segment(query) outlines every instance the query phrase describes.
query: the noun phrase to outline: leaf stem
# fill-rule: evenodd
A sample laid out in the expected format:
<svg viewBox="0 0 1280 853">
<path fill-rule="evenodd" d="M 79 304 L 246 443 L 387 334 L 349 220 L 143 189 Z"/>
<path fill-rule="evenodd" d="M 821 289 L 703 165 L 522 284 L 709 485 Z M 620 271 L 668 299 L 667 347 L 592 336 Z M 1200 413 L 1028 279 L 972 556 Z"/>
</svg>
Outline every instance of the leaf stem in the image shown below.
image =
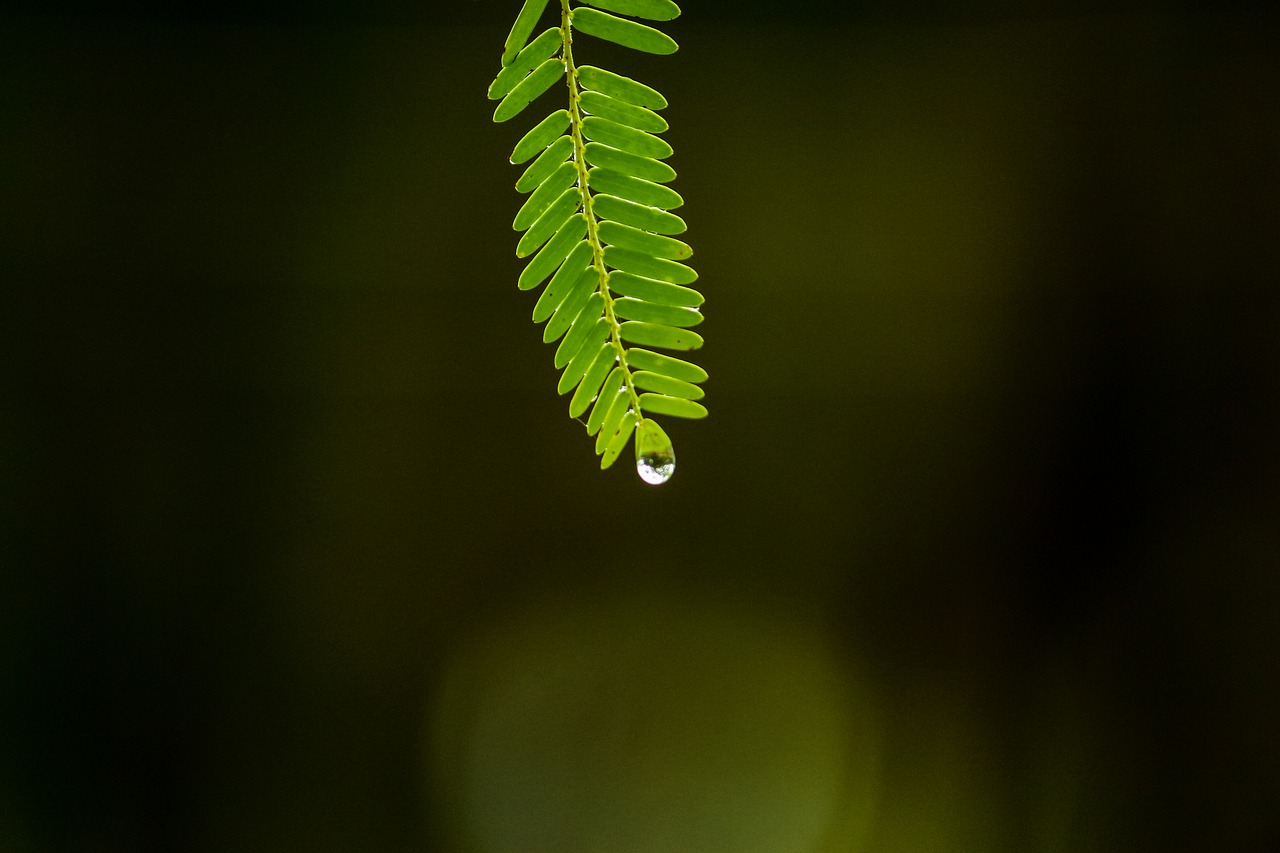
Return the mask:
<svg viewBox="0 0 1280 853">
<path fill-rule="evenodd" d="M 597 270 L 599 278 L 598 291 L 603 297 L 604 314 L 609 325 L 611 341 L 617 353 L 618 363 L 622 370 L 624 385 L 631 399 L 631 406 L 638 420 L 643 420 L 639 400 L 625 356 L 626 350 L 621 337 L 620 324 L 615 314 L 613 301 L 608 285 L 603 250 L 598 232 L 598 223 L 593 208 L 593 197 L 588 186 L 588 179 L 576 67 L 572 55 L 572 18 L 569 0 L 561 0 L 563 52 L 569 96 L 570 129 L 574 148 L 573 153 L 587 226 L 587 238 L 592 250 L 592 266 Z"/>
</svg>

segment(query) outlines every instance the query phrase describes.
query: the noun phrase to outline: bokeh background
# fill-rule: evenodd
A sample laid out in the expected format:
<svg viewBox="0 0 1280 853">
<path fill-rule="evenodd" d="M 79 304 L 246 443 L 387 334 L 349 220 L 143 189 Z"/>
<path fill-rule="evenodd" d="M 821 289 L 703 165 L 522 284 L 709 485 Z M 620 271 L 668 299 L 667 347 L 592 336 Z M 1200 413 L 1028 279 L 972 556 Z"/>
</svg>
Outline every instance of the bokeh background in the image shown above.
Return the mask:
<svg viewBox="0 0 1280 853">
<path fill-rule="evenodd" d="M 554 388 L 557 375 L 516 280 L 512 144 L 556 96 L 500 127 L 484 94 L 518 3 L 485 0 L 81 5 L 31 0 L 0 14 L 0 851 L 825 851 L 1266 851 L 1280 845 L 1280 417 L 1280 29 L 1241 3 L 977 1 L 810 3 L 689 1 L 668 30 L 683 46 L 675 57 L 644 57 L 581 36 L 577 55 L 662 89 L 705 309 L 708 421 L 667 421 L 679 462 L 670 484 L 649 488 L 622 464 L 603 474 Z"/>
</svg>

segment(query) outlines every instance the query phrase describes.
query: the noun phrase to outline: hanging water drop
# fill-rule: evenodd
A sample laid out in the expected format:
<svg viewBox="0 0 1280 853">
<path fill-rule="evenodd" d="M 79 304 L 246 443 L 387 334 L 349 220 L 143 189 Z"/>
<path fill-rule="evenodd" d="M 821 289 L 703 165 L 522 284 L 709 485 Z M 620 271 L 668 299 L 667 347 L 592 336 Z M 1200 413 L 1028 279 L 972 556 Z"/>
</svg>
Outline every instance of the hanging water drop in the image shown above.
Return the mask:
<svg viewBox="0 0 1280 853">
<path fill-rule="evenodd" d="M 675 471 L 675 457 L 672 443 L 660 426 L 651 419 L 644 419 L 636 426 L 635 441 L 637 460 L 636 466 L 638 474 L 646 483 L 657 485 L 667 482 Z"/>
</svg>

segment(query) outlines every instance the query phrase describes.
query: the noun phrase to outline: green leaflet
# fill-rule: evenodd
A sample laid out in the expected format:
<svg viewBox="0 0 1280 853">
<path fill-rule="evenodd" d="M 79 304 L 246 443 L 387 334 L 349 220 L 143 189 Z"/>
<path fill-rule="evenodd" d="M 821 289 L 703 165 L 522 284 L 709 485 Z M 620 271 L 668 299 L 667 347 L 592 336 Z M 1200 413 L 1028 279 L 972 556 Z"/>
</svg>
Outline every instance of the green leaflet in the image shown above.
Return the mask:
<svg viewBox="0 0 1280 853">
<path fill-rule="evenodd" d="M 703 322 L 704 316 L 694 309 L 648 302 L 628 297 L 614 301 L 614 314 L 621 318 L 684 328 L 696 326 Z"/>
<path fill-rule="evenodd" d="M 592 248 L 589 242 L 585 240 L 575 245 L 553 276 L 533 309 L 532 318 L 535 323 L 540 323 L 550 318 L 566 297 L 573 286 L 582 276 L 591 260 Z"/>
<path fill-rule="evenodd" d="M 646 85 L 632 79 L 594 66 L 585 65 L 577 67 L 577 79 L 585 87 L 628 102 L 636 105 L 653 109 L 661 109 L 667 107 L 667 101 L 659 92 Z"/>
<path fill-rule="evenodd" d="M 663 55 L 674 53 L 679 47 L 675 41 L 660 31 L 648 26 L 589 8 L 579 7 L 572 12 L 572 25 L 583 32 L 636 50 Z"/>
<path fill-rule="evenodd" d="M 596 142 L 589 142 L 584 149 L 586 161 L 593 165 L 612 169 L 636 177 L 659 183 L 664 183 L 674 179 L 677 175 L 673 168 L 661 161 L 643 157 Z"/>
<path fill-rule="evenodd" d="M 517 115 L 535 99 L 549 89 L 560 77 L 564 72 L 563 60 L 553 57 L 545 61 L 519 83 L 504 97 L 495 110 L 493 117 L 494 122 L 504 122 Z"/>
<path fill-rule="evenodd" d="M 581 240 L 587 229 L 587 222 L 583 216 L 570 218 L 534 257 L 520 274 L 518 281 L 518 289 L 527 290 L 537 286 L 561 264 L 577 241 Z"/>
<path fill-rule="evenodd" d="M 698 419 L 706 417 L 708 413 L 704 406 L 691 400 L 652 393 L 646 393 L 639 396 L 641 408 L 645 411 L 685 418 Z"/>
<path fill-rule="evenodd" d="M 601 470 L 609 468 L 625 448 L 632 435 L 638 419 L 633 411 L 628 411 L 622 418 L 617 428 L 608 442 L 602 455 L 601 464 Z"/>
<path fill-rule="evenodd" d="M 622 14 L 659 21 L 671 20 L 680 15 L 680 8 L 671 0 L 585 0 L 590 5 L 602 9 Z"/>
<path fill-rule="evenodd" d="M 604 322 L 607 333 L 607 321 L 602 315 L 604 303 L 604 297 L 597 291 L 591 294 L 574 318 L 569 331 L 561 342 L 556 351 L 553 362 L 556 369 L 560 369 L 568 365 L 600 321 Z"/>
<path fill-rule="evenodd" d="M 594 210 L 601 218 L 618 222 L 642 230 L 668 235 L 684 233 L 687 226 L 679 216 L 665 211 L 631 202 L 606 194 L 601 194 L 594 197 Z"/>
<path fill-rule="evenodd" d="M 679 260 L 687 259 L 692 256 L 692 248 L 687 244 L 679 240 L 645 231 L 613 221 L 601 222 L 598 230 L 600 238 L 603 242 L 631 249 L 658 257 Z"/>
<path fill-rule="evenodd" d="M 588 183 L 591 188 L 600 192 L 607 193 L 635 203 L 663 209 L 673 209 L 683 205 L 683 198 L 673 190 L 663 185 L 631 176 L 611 169 L 596 167 L 588 171 Z"/>
<path fill-rule="evenodd" d="M 502 66 L 510 66 L 523 47 L 535 27 L 547 4 L 548 0 L 525 0 L 505 43 L 502 58 Z"/>
<path fill-rule="evenodd" d="M 512 164 L 521 164 L 545 148 L 570 127 L 570 116 L 568 110 L 560 109 L 545 118 L 524 135 L 515 147 L 509 159 Z"/>
<path fill-rule="evenodd" d="M 511 151 L 512 164 L 527 164 L 514 187 L 527 195 L 514 217 L 517 257 L 529 259 L 517 277 L 518 288 L 529 291 L 546 283 L 531 310 L 534 323 L 545 323 L 542 340 L 554 343 L 558 394 L 570 394 L 569 415 L 583 420 L 604 469 L 612 465 L 631 441 L 635 444 L 638 475 L 651 485 L 667 481 L 674 470 L 675 456 L 670 439 L 653 416 L 705 417 L 700 383 L 707 373 L 694 364 L 647 348 L 686 351 L 700 348 L 704 339 L 690 328 L 702 322 L 702 295 L 690 286 L 698 274 L 683 262 L 694 254 L 690 245 L 673 237 L 686 231 L 685 221 L 670 211 L 684 205 L 680 193 L 665 185 L 676 178 L 675 170 L 662 161 L 673 153 L 661 136 L 668 122 L 656 112 L 668 104 L 660 92 L 629 77 L 575 62 L 573 30 L 648 53 L 667 54 L 677 49 L 676 42 L 658 29 L 621 16 L 656 21 L 673 20 L 681 11 L 671 0 L 560 0 L 561 23 L 530 40 L 548 0 L 525 0 L 505 45 L 501 69 L 488 88 L 496 123 L 513 119 L 562 79 L 568 81 L 567 108 L 557 109 L 530 128 Z M 578 39 L 589 50 L 594 41 Z"/>
<path fill-rule="evenodd" d="M 511 64 L 506 66 L 500 71 L 488 90 L 488 97 L 492 100 L 500 99 L 510 92 L 527 74 L 554 54 L 561 47 L 563 35 L 558 26 L 545 31 L 523 49 Z"/>
<path fill-rule="evenodd" d="M 561 136 L 542 152 L 526 170 L 516 184 L 515 189 L 520 192 L 528 192 L 534 189 L 562 163 L 566 161 L 573 150 L 573 139 L 568 136 Z"/>
<path fill-rule="evenodd" d="M 671 155 L 673 151 L 669 144 L 656 136 L 597 116 L 588 116 L 582 120 L 583 133 L 587 138 L 639 156 L 654 159 L 663 159 Z"/>
<path fill-rule="evenodd" d="M 540 214 L 567 189 L 572 186 L 578 175 L 576 165 L 570 161 L 562 164 L 533 191 L 517 213 L 512 226 L 514 230 L 523 231 L 530 227 Z"/>
<path fill-rule="evenodd" d="M 636 388 L 657 392 L 665 395 L 693 400 L 701 399 L 705 392 L 697 385 L 657 373 L 646 371 L 637 371 L 632 373 L 632 380 Z"/>
<path fill-rule="evenodd" d="M 706 371 L 697 365 L 671 356 L 638 348 L 631 348 L 626 351 L 626 358 L 630 367 L 657 373 L 690 382 L 702 382 L 708 378 Z"/>
<path fill-rule="evenodd" d="M 677 262 L 649 256 L 640 252 L 616 246 L 609 246 L 604 251 L 605 262 L 608 266 L 638 275 L 675 284 L 690 284 L 697 280 L 697 273 L 692 268 Z"/>
<path fill-rule="evenodd" d="M 704 300 L 702 295 L 694 289 L 615 270 L 609 274 L 608 286 L 615 293 L 657 304 L 693 308 L 702 304 Z"/>
<path fill-rule="evenodd" d="M 630 104 L 625 101 L 607 96 L 601 93 L 586 91 L 580 97 L 580 105 L 587 112 L 645 132 L 659 133 L 669 129 L 666 120 L 656 113 L 646 108 Z"/>
<path fill-rule="evenodd" d="M 675 350 L 693 350 L 701 347 L 703 343 L 701 336 L 691 330 L 637 321 L 627 321 L 620 325 L 620 336 L 624 341 L 645 346 L 652 346 Z"/>
</svg>

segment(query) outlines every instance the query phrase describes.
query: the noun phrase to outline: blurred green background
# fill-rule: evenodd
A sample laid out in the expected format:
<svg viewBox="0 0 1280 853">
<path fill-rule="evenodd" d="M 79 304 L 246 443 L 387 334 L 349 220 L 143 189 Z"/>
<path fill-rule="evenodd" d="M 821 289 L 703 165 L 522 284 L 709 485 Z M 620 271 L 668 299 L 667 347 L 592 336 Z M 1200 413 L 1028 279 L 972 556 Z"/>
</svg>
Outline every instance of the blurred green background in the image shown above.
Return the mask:
<svg viewBox="0 0 1280 853">
<path fill-rule="evenodd" d="M 0 851 L 37 851 L 953 851 L 1270 850 L 1280 843 L 1280 573 L 1280 291 L 1280 29 L 1229 4 L 1149 2 L 684 3 L 675 57 L 645 57 L 582 37 L 577 57 L 636 77 L 662 90 L 705 310 L 708 421 L 666 421 L 680 464 L 668 486 L 648 488 L 624 464 L 601 474 L 529 315 L 536 297 L 516 290 L 512 145 L 555 96 L 499 127 L 484 96 L 517 2 L 284 2 L 205 5 L 24 3 L 0 16 Z"/>
</svg>

